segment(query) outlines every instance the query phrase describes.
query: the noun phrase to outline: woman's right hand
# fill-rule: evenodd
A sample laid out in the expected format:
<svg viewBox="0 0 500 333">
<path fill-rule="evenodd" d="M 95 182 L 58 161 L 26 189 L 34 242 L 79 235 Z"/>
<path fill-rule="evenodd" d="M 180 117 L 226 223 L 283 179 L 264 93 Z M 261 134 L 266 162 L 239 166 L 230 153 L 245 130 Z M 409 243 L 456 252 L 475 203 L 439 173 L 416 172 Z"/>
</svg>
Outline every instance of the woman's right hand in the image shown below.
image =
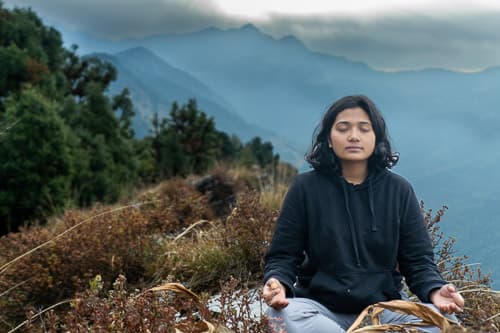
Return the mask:
<svg viewBox="0 0 500 333">
<path fill-rule="evenodd" d="M 272 307 L 277 310 L 279 310 L 287 306 L 289 302 L 286 298 L 285 288 L 278 280 L 274 278 L 270 278 L 265 284 L 263 288 L 263 296 L 264 300 L 268 306 Z"/>
</svg>

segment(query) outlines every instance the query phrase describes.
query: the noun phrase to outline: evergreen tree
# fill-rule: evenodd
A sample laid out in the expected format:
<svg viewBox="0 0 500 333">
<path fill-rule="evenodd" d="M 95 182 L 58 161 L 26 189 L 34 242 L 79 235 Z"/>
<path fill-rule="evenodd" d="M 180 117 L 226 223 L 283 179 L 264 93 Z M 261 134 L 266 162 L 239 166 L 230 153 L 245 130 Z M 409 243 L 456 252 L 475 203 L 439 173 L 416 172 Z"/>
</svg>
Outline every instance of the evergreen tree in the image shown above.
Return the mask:
<svg viewBox="0 0 500 333">
<path fill-rule="evenodd" d="M 61 69 L 64 62 L 65 51 L 62 45 L 62 39 L 60 33 L 53 28 L 45 27 L 35 13 L 29 9 L 22 9 L 6 10 L 0 2 L 0 111 L 3 110 L 3 97 L 17 93 L 24 87 L 35 86 L 43 94 L 52 98 L 59 98 L 65 89 L 65 81 Z"/>
<path fill-rule="evenodd" d="M 47 101 L 43 96 L 34 89 L 22 91 L 18 100 L 10 97 L 6 102 L 6 111 L 0 119 L 1 123 L 15 123 L 16 125 L 5 132 L 0 141 L 0 234 L 15 230 L 24 223 L 34 219 L 42 219 L 61 208 L 68 199 L 70 191 L 70 178 L 72 174 L 72 159 L 68 145 L 69 130 L 56 111 L 56 105 Z"/>
<path fill-rule="evenodd" d="M 177 103 L 173 103 L 168 121 L 168 125 L 170 140 L 179 142 L 185 154 L 189 160 L 187 173 L 192 172 L 199 174 L 207 170 L 214 163 L 220 146 L 214 120 L 211 116 L 209 119 L 206 114 L 198 109 L 195 99 L 190 99 L 187 104 L 179 107 Z"/>
<path fill-rule="evenodd" d="M 70 202 L 85 206 L 97 201 L 112 202 L 116 200 L 140 179 L 147 183 L 175 176 L 203 173 L 218 160 L 238 160 L 247 165 L 257 164 L 263 166 L 276 162 L 278 158 L 272 151 L 272 145 L 257 138 L 244 145 L 238 138 L 216 130 L 214 120 L 199 109 L 194 98 L 181 106 L 173 104 L 168 118 L 160 121 L 156 115 L 153 123 L 153 135 L 140 141 L 135 140 L 131 125 L 134 114 L 129 90 L 125 89 L 117 96 L 108 96 L 109 85 L 116 79 L 118 72 L 112 65 L 94 57 L 78 57 L 76 45 L 69 50 L 63 49 L 61 35 L 55 29 L 46 27 L 33 11 L 24 9 L 5 10 L 0 0 L 0 219 L 4 221 L 0 233 L 15 229 L 26 220 L 42 219 Z"/>
<path fill-rule="evenodd" d="M 155 163 L 155 181 L 172 177 L 178 175 L 187 175 L 190 171 L 190 160 L 182 146 L 180 139 L 173 130 L 169 127 L 166 119 L 159 120 L 157 112 L 155 114 L 152 122 L 153 128 L 153 136 L 151 140 L 153 156 Z"/>
<path fill-rule="evenodd" d="M 262 139 L 259 137 L 255 137 L 243 146 L 241 151 L 239 160 L 242 165 L 248 166 L 257 165 L 263 168 L 267 166 L 274 166 L 278 164 L 279 160 L 279 155 L 273 153 L 273 147 L 272 143 L 268 142 L 262 142 Z"/>
<path fill-rule="evenodd" d="M 217 153 L 217 160 L 234 161 L 240 158 L 241 150 L 244 149 L 240 139 L 234 134 L 230 136 L 224 132 L 218 132 L 219 149 Z"/>
<path fill-rule="evenodd" d="M 153 128 L 153 136 L 151 140 L 153 154 L 156 166 L 156 175 L 157 179 L 167 178 L 178 175 L 185 176 L 191 173 L 199 174 L 205 171 L 213 165 L 220 151 L 221 142 L 220 137 L 220 133 L 216 130 L 214 120 L 198 109 L 195 99 L 190 99 L 187 104 L 180 106 L 176 103 L 173 103 L 168 119 L 160 120 L 156 113 L 152 122 Z"/>
<path fill-rule="evenodd" d="M 113 202 L 137 180 L 138 161 L 134 153 L 134 147 L 128 120 L 123 122 L 116 116 L 111 99 L 103 93 L 103 82 L 88 82 L 84 93 L 79 103 L 75 103 L 71 99 L 67 102 L 64 113 L 77 139 L 78 144 L 74 151 L 76 158 L 79 172 L 74 175 L 72 186 L 78 205 L 89 205 L 96 201 Z"/>
</svg>

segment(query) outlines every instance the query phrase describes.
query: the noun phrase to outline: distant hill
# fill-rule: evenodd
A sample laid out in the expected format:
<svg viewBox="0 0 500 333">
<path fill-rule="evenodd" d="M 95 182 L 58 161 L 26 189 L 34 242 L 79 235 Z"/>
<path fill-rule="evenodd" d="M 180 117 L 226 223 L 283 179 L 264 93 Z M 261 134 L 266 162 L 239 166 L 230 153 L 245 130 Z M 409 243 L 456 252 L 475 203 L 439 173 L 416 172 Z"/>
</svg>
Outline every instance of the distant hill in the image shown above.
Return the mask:
<svg viewBox="0 0 500 333">
<path fill-rule="evenodd" d="M 286 160 L 301 159 L 298 152 L 291 144 L 271 131 L 250 124 L 236 113 L 230 111 L 232 107 L 221 97 L 202 82 L 190 74 L 173 67 L 150 51 L 142 47 L 136 47 L 113 55 L 102 53 L 92 54 L 103 60 L 112 63 L 118 70 L 118 80 L 111 85 L 111 93 L 116 93 L 128 86 L 134 103 L 136 114 L 133 122 L 133 126 L 137 136 L 142 137 L 149 134 L 153 114 L 157 112 L 160 117 L 167 117 L 173 102 L 186 103 L 189 98 L 195 98 L 201 110 L 215 118 L 217 128 L 231 134 L 237 134 L 244 142 L 256 136 L 260 136 L 268 140 L 272 140 L 278 150 Z"/>
<path fill-rule="evenodd" d="M 148 38 L 105 43 L 95 41 L 94 46 L 103 47 L 98 51 L 114 52 L 140 46 L 150 50 L 165 62 L 201 81 L 199 88 L 202 97 L 225 111 L 228 106 L 232 114 L 243 122 L 275 133 L 291 144 L 299 157 L 310 144 L 313 130 L 329 104 L 340 96 L 361 93 L 370 96 L 378 105 L 386 117 L 396 150 L 401 153 L 401 162 L 394 170 L 409 179 L 427 206 L 436 209 L 445 204 L 449 206 L 449 212 L 445 215 L 443 227 L 446 234 L 457 237 L 459 254 L 467 253 L 473 262 L 482 262 L 485 269 L 491 271 L 499 287 L 500 269 L 496 255 L 500 250 L 500 226 L 500 207 L 497 203 L 500 196 L 500 175 L 497 171 L 500 160 L 500 93 L 500 68 L 493 68 L 477 73 L 460 73 L 437 69 L 389 73 L 376 71 L 361 63 L 352 62 L 344 58 L 312 52 L 293 36 L 277 39 L 268 36 L 250 24 L 237 29 L 222 30 L 214 28 L 187 34 L 155 36 Z M 122 60 L 120 72 L 142 70 L 159 75 L 143 74 L 158 87 L 167 87 L 160 78 L 175 74 L 158 69 L 152 70 L 147 61 Z M 179 78 L 176 89 L 188 89 Z M 233 127 L 238 135 L 241 129 L 239 125 Z M 222 123 L 224 115 L 215 120 Z"/>
</svg>

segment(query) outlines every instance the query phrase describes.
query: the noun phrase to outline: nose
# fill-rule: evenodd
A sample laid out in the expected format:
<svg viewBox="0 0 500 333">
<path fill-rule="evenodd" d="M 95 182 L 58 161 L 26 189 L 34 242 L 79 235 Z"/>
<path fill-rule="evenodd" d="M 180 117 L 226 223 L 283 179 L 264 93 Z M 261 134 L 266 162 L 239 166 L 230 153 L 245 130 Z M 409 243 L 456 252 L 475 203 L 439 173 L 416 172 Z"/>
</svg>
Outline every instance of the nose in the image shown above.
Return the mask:
<svg viewBox="0 0 500 333">
<path fill-rule="evenodd" d="M 356 129 L 352 129 L 349 133 L 348 138 L 349 141 L 355 141 L 355 142 L 359 141 L 359 134 L 357 130 Z"/>
</svg>

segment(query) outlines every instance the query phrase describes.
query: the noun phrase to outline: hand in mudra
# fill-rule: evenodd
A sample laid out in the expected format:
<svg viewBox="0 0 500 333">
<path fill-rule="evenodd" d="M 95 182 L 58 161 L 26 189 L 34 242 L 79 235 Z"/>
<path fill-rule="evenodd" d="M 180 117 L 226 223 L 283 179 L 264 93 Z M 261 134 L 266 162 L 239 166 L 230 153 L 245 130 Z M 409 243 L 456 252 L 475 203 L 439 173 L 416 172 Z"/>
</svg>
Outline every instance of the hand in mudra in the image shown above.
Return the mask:
<svg viewBox="0 0 500 333">
<path fill-rule="evenodd" d="M 431 295 L 430 298 L 433 304 L 441 311 L 445 313 L 454 313 L 463 311 L 464 304 L 464 300 L 460 294 L 457 291 L 455 286 L 451 284 L 447 284 L 438 289 L 434 290 Z"/>
<path fill-rule="evenodd" d="M 263 296 L 264 300 L 268 306 L 272 307 L 277 310 L 279 310 L 287 306 L 289 302 L 286 298 L 285 288 L 278 280 L 274 278 L 270 278 L 265 284 L 263 288 Z"/>
</svg>

